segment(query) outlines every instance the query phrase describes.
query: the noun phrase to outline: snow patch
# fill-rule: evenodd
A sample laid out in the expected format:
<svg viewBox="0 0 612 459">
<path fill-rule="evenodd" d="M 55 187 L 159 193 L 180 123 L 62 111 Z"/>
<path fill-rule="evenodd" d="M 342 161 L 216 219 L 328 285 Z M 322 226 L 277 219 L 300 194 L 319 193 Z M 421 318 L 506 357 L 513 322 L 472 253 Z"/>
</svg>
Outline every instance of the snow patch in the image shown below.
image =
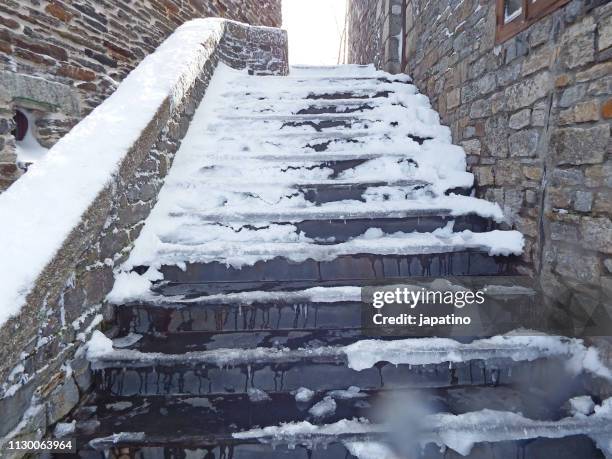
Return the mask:
<svg viewBox="0 0 612 459">
<path fill-rule="evenodd" d="M 247 393 L 249 400 L 254 403 L 269 401 L 271 400 L 270 396 L 264 391 L 260 389 L 256 388 L 248 388 Z"/>
<path fill-rule="evenodd" d="M 113 341 L 109 338 L 104 335 L 101 331 L 95 330 L 87 344 L 87 358 L 90 360 L 107 355 L 113 352 Z"/>
<path fill-rule="evenodd" d="M 308 411 L 311 415 L 318 419 L 326 418 L 334 414 L 336 410 L 337 405 L 334 399 L 330 396 L 326 396 L 325 398 L 317 403 L 311 407 Z"/>
<path fill-rule="evenodd" d="M 315 392 L 309 389 L 304 387 L 301 387 L 296 390 L 294 395 L 295 397 L 296 402 L 301 403 L 306 403 L 310 401 L 314 396 Z"/>
<path fill-rule="evenodd" d="M 580 396 L 574 397 L 569 400 L 570 407 L 570 411 L 572 415 L 589 415 L 593 413 L 595 408 L 595 404 L 590 396 L 586 395 L 584 396 Z"/>
</svg>

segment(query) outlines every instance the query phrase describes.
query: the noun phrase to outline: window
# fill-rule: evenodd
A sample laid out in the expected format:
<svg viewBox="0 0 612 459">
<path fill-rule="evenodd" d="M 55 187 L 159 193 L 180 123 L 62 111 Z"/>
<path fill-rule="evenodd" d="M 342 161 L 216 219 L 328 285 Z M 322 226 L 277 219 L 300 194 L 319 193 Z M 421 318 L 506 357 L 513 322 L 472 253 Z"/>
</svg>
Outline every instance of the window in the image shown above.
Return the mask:
<svg viewBox="0 0 612 459">
<path fill-rule="evenodd" d="M 13 119 L 14 119 L 15 127 L 12 134 L 15 138 L 15 140 L 20 141 L 24 139 L 27 132 L 29 123 L 27 117 L 21 111 L 17 110 Z"/>
<path fill-rule="evenodd" d="M 497 19 L 496 42 L 500 43 L 515 35 L 546 15 L 552 12 L 556 9 L 569 2 L 569 0 L 497 0 Z"/>
</svg>

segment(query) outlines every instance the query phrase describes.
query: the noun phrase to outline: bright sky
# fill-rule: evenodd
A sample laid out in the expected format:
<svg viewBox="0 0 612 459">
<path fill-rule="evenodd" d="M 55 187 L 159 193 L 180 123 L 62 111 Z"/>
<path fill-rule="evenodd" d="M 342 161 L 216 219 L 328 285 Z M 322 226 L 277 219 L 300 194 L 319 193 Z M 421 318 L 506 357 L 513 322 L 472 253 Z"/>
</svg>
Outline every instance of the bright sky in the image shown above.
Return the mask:
<svg viewBox="0 0 612 459">
<path fill-rule="evenodd" d="M 288 31 L 289 41 L 289 64 L 332 65 L 337 64 L 340 43 L 345 21 L 346 0 L 282 0 L 283 12 L 283 28 Z"/>
</svg>

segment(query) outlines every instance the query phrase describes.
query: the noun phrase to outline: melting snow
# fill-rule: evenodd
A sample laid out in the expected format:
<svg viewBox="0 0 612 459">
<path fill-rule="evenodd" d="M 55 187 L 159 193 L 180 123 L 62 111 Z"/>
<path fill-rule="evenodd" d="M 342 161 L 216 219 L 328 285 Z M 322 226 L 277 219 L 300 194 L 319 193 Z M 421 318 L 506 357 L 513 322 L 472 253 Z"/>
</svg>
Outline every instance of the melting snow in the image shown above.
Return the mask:
<svg viewBox="0 0 612 459">
<path fill-rule="evenodd" d="M 334 414 L 337 406 L 335 401 L 332 397 L 328 396 L 314 405 L 308 410 L 311 415 L 318 419 L 325 418 L 330 416 Z"/>
<path fill-rule="evenodd" d="M 571 398 L 569 401 L 570 406 L 572 415 L 589 415 L 593 413 L 595 406 L 595 404 L 590 396 L 586 395 L 584 396 L 579 396 Z"/>
<path fill-rule="evenodd" d="M 351 441 L 349 442 L 344 442 L 344 444 L 350 453 L 351 454 L 359 459 L 399 459 L 399 457 L 385 444 L 378 442 L 371 442 Z"/>
<path fill-rule="evenodd" d="M 260 389 L 256 388 L 248 388 L 247 393 L 248 397 L 251 402 L 257 403 L 271 400 L 270 396 L 264 391 Z"/>
<path fill-rule="evenodd" d="M 310 401 L 314 396 L 315 392 L 309 389 L 304 387 L 299 387 L 295 392 L 295 398 L 296 402 L 301 403 L 306 403 Z"/>
<path fill-rule="evenodd" d="M 367 393 L 361 392 L 360 388 L 356 386 L 350 386 L 347 390 L 333 390 L 326 393 L 334 399 L 348 399 L 363 398 L 367 397 Z"/>
</svg>

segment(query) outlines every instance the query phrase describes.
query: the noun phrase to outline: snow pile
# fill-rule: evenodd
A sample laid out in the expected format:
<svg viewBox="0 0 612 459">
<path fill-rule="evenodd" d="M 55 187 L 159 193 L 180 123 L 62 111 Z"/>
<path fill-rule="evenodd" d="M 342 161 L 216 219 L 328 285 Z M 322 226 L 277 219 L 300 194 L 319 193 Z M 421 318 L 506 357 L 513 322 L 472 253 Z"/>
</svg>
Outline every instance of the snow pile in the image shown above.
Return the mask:
<svg viewBox="0 0 612 459">
<path fill-rule="evenodd" d="M 254 403 L 257 403 L 271 400 L 270 396 L 264 391 L 260 389 L 250 387 L 252 388 L 248 388 L 247 393 L 249 400 Z"/>
<path fill-rule="evenodd" d="M 486 339 L 477 340 L 467 344 L 445 338 L 428 338 L 385 341 L 381 340 L 361 340 L 344 347 L 344 352 L 347 357 L 349 367 L 358 371 L 373 367 L 377 362 L 386 361 L 396 365 L 401 364 L 418 365 L 465 361 L 475 359 L 486 359 L 494 357 L 507 358 L 517 361 L 529 361 L 544 357 L 559 356 L 571 357 L 584 354 L 585 349 L 581 341 L 551 336 L 510 336 L 505 335 Z"/>
<path fill-rule="evenodd" d="M 328 417 L 334 414 L 337 407 L 335 400 L 331 396 L 326 396 L 325 398 L 317 403 L 311 407 L 308 411 L 314 418 L 320 419 Z"/>
<path fill-rule="evenodd" d="M 294 395 L 295 397 L 296 402 L 301 403 L 306 403 L 310 401 L 314 396 L 315 392 L 310 389 L 303 387 L 301 387 L 296 390 Z"/>
<path fill-rule="evenodd" d="M 223 21 L 211 19 L 197 19 L 181 26 L 152 54 L 148 56 L 128 75 L 115 92 L 66 135 L 18 181 L 0 196 L 0 239 L 3 245 L 3 254 L 0 260 L 0 277 L 2 281 L 0 292 L 0 326 L 19 312 L 36 279 L 51 260 L 98 194 L 109 184 L 129 150 L 152 119 L 164 101 L 169 98 L 171 106 L 178 102 L 197 77 L 211 50 L 201 45 L 209 39 L 218 40 L 221 36 Z"/>
<path fill-rule="evenodd" d="M 76 426 L 76 421 L 73 421 L 69 423 L 57 423 L 53 432 L 53 437 L 57 439 L 61 439 L 69 436 L 70 435 L 74 434 Z"/>
<path fill-rule="evenodd" d="M 340 399 L 342 400 L 360 398 L 366 398 L 367 394 L 361 391 L 360 387 L 354 386 L 349 386 L 346 390 L 342 389 L 334 390 L 328 392 L 327 394 L 331 397 L 335 399 Z"/>
<path fill-rule="evenodd" d="M 588 415 L 592 414 L 595 408 L 595 404 L 590 396 L 586 395 L 584 396 L 580 396 L 574 397 L 569 400 L 570 407 L 570 411 L 572 415 Z"/>
<path fill-rule="evenodd" d="M 401 459 L 386 445 L 379 442 L 365 442 L 349 441 L 344 443 L 345 447 L 347 448 L 351 455 L 355 456 L 358 459 Z"/>
<path fill-rule="evenodd" d="M 113 350 L 113 344 L 112 340 L 104 335 L 101 331 L 95 330 L 87 344 L 87 358 L 91 360 L 111 354 L 112 354 Z"/>
<path fill-rule="evenodd" d="M 278 426 L 270 426 L 248 430 L 241 432 L 233 433 L 231 436 L 237 439 L 267 439 L 281 441 L 285 440 L 290 442 L 297 437 L 317 435 L 322 436 L 335 436 L 348 433 L 359 434 L 365 434 L 385 431 L 382 426 L 371 424 L 365 419 L 358 419 L 348 420 L 344 419 L 331 424 L 321 425 L 314 425 L 307 421 L 284 423 Z"/>
</svg>

